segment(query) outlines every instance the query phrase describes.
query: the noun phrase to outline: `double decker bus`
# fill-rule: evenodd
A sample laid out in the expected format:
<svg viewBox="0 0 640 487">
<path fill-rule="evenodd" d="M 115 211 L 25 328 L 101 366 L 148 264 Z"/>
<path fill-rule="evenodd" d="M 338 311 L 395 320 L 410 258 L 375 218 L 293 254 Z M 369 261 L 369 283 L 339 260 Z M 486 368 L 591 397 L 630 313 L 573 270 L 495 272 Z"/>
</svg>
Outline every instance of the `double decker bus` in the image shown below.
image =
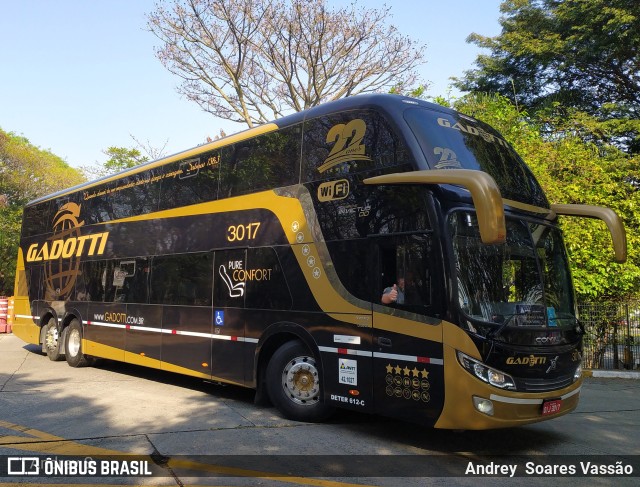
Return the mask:
<svg viewBox="0 0 640 487">
<path fill-rule="evenodd" d="M 257 402 L 271 401 L 285 417 L 302 421 L 322 421 L 337 407 L 390 416 L 445 429 L 485 429 L 521 425 L 567 414 L 577 406 L 581 387 L 582 328 L 577 318 L 567 256 L 558 224 L 558 214 L 604 219 L 611 231 L 616 261 L 626 260 L 626 240 L 619 217 L 608 208 L 550 204 L 530 170 L 499 133 L 476 119 L 424 101 L 393 95 L 363 95 L 328 103 L 223 139 L 35 200 L 25 207 L 15 285 L 14 332 L 25 341 L 39 345 L 52 361 L 66 360 L 71 367 L 87 366 L 99 357 L 256 389 Z"/>
</svg>

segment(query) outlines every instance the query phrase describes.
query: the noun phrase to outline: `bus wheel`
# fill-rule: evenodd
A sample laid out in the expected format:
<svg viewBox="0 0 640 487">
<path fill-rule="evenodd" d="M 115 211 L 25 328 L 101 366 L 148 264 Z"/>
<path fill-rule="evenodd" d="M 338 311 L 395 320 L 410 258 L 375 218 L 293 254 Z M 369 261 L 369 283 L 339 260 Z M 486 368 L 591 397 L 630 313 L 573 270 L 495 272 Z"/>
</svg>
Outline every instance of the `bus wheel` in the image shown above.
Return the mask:
<svg viewBox="0 0 640 487">
<path fill-rule="evenodd" d="M 330 415 L 333 409 L 324 403 L 321 396 L 320 379 L 320 370 L 314 357 L 301 342 L 296 340 L 287 342 L 276 351 L 270 361 L 267 368 L 267 389 L 272 402 L 286 418 L 298 421 L 311 422 L 321 421 Z"/>
<path fill-rule="evenodd" d="M 51 317 L 45 326 L 44 344 L 47 356 L 52 361 L 59 361 L 63 359 L 63 354 L 60 349 L 60 342 L 61 336 L 55 318 Z"/>
<path fill-rule="evenodd" d="M 92 359 L 84 355 L 82 347 L 82 326 L 78 320 L 74 319 L 69 325 L 65 342 L 65 355 L 67 363 L 72 367 L 84 367 L 89 365 L 92 363 Z"/>
</svg>

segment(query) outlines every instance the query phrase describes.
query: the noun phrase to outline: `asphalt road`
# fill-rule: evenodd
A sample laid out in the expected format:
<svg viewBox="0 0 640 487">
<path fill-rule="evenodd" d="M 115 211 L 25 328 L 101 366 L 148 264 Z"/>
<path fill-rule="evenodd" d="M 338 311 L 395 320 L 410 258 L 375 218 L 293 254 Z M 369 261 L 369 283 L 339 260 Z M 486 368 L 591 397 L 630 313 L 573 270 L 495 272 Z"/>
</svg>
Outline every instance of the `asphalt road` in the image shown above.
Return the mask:
<svg viewBox="0 0 640 487">
<path fill-rule="evenodd" d="M 11 335 L 0 335 L 0 483 L 51 485 L 181 485 L 270 486 L 293 485 L 332 487 L 349 485 L 404 486 L 447 485 L 512 485 L 515 480 L 522 485 L 637 485 L 640 472 L 640 379 L 586 378 L 578 409 L 569 415 L 542 423 L 514 429 L 476 432 L 454 432 L 429 429 L 390 419 L 344 411 L 322 424 L 297 423 L 283 419 L 274 408 L 255 406 L 251 391 L 104 360 L 94 367 L 74 370 L 64 362 L 51 362 L 34 347 Z M 131 455 L 128 470 L 148 467 L 154 475 L 129 477 L 118 463 L 115 477 L 73 476 L 74 468 L 88 468 L 86 464 L 64 463 L 66 459 L 91 459 L 99 472 L 104 459 L 118 459 L 117 455 Z M 27 476 L 29 466 L 22 471 L 7 457 L 39 458 L 39 476 Z M 56 461 L 57 476 L 43 475 L 45 458 Z M 611 477 L 600 470 L 604 468 L 633 470 L 633 474 Z M 509 478 L 514 467 L 517 479 Z"/>
</svg>

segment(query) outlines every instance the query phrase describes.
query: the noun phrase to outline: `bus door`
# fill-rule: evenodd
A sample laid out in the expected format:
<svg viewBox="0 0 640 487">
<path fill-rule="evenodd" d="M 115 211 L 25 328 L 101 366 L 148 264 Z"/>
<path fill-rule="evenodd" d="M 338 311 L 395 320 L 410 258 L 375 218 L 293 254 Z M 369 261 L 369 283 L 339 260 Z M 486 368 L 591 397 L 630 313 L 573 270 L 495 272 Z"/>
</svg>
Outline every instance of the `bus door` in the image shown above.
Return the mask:
<svg viewBox="0 0 640 487">
<path fill-rule="evenodd" d="M 143 365 L 147 364 L 150 359 L 160 361 L 161 357 L 162 331 L 162 310 L 161 306 L 147 304 L 149 292 L 150 258 L 140 257 L 115 261 L 111 272 L 113 289 L 113 303 L 126 303 L 126 313 L 119 321 L 125 324 L 125 361 Z"/>
<path fill-rule="evenodd" d="M 378 264 L 373 268 L 375 275 L 371 282 L 377 283 L 379 293 L 373 307 L 373 376 L 376 413 L 397 417 L 412 418 L 421 423 L 432 424 L 437 418 L 444 402 L 442 330 L 440 325 L 441 287 L 437 270 L 437 258 L 431 232 L 425 233 L 411 233 L 373 238 L 373 249 Z"/>
<path fill-rule="evenodd" d="M 125 360 L 126 303 L 116 301 L 116 292 L 118 281 L 118 276 L 114 261 L 88 261 L 83 264 L 81 273 L 83 280 L 84 288 L 79 292 L 80 286 L 76 286 L 76 301 L 88 301 L 88 320 L 95 326 L 89 326 L 85 329 L 84 338 L 88 340 L 86 353 L 101 356 L 107 354 L 108 358 L 121 361 Z"/>
<path fill-rule="evenodd" d="M 211 366 L 211 355 L 210 340 L 212 329 L 211 316 L 213 252 L 201 252 L 197 253 L 175 254 L 154 257 L 151 272 L 150 302 L 162 311 L 161 356 L 163 370 L 175 371 L 203 377 L 209 377 Z"/>
</svg>

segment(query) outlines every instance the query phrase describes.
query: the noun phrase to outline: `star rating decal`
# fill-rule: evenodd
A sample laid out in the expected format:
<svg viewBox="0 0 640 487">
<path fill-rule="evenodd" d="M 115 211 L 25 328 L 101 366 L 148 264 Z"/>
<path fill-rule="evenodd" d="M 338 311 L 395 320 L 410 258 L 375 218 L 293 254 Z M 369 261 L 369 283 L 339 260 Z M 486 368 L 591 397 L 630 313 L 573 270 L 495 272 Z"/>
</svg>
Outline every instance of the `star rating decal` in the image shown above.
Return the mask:
<svg viewBox="0 0 640 487">
<path fill-rule="evenodd" d="M 429 372 L 425 369 L 419 369 L 415 365 L 413 369 L 409 369 L 407 365 L 403 368 L 398 365 L 393 365 L 389 362 L 386 368 L 385 366 L 387 374 L 392 374 L 401 375 L 405 377 L 412 377 L 416 378 L 429 379 Z"/>
<path fill-rule="evenodd" d="M 418 368 L 415 364 L 411 370 L 406 364 L 403 368 L 398 364 L 389 363 L 385 366 L 386 372 L 385 380 L 386 384 L 385 392 L 387 396 L 394 398 L 406 400 L 412 400 L 418 402 L 427 403 L 431 401 L 431 396 L 429 392 L 431 385 L 429 381 L 429 372 L 424 368 Z"/>
</svg>

